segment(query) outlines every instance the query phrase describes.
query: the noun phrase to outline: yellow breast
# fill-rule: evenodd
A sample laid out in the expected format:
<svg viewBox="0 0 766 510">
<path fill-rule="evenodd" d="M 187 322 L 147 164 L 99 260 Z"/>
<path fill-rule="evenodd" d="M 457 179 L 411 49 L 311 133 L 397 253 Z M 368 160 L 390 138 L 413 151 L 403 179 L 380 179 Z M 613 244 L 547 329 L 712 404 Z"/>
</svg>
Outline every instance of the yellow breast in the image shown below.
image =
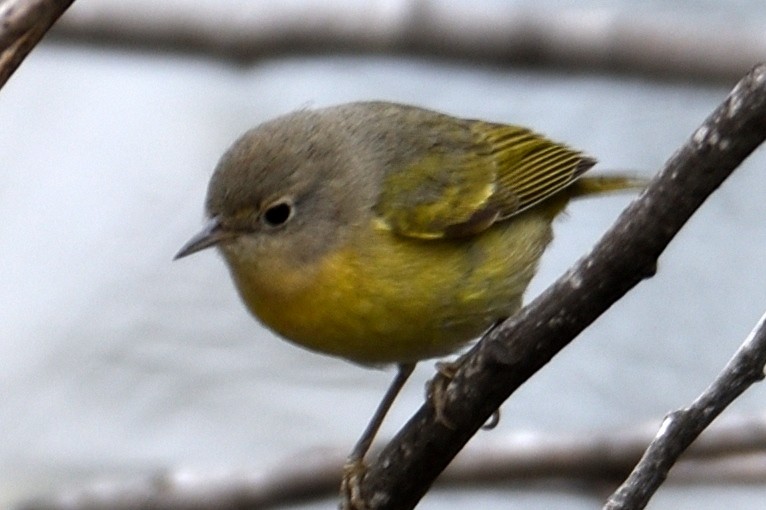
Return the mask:
<svg viewBox="0 0 766 510">
<path fill-rule="evenodd" d="M 520 307 L 522 295 L 534 273 L 539 258 L 551 238 L 550 222 L 534 211 L 500 223 L 470 239 L 446 240 L 420 240 L 404 238 L 370 224 L 358 230 L 340 249 L 326 255 L 310 266 L 290 264 L 282 260 L 245 260 L 226 254 L 240 294 L 252 313 L 266 325 L 284 338 L 310 349 L 367 364 L 410 362 L 447 354 L 479 335 L 496 321 L 512 314 Z"/>
</svg>

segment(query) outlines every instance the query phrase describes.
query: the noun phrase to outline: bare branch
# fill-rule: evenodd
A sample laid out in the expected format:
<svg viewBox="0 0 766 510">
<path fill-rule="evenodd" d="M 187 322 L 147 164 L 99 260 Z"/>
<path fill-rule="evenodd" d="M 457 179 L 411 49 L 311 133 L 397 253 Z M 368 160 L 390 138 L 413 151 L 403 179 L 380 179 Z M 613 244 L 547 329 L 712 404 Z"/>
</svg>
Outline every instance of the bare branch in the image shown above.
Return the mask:
<svg viewBox="0 0 766 510">
<path fill-rule="evenodd" d="M 361 485 L 363 498 L 373 509 L 402 509 L 414 507 L 449 462 L 498 407 L 522 384 L 617 300 L 643 279 L 653 274 L 658 257 L 680 229 L 702 203 L 766 137 L 766 66 L 758 66 L 739 82 L 726 99 L 669 161 L 640 197 L 625 210 L 612 228 L 602 237 L 593 250 L 528 306 L 493 330 L 466 355 L 461 366 L 447 387 L 444 411 L 453 428 L 438 422 L 432 406 L 425 404 L 389 444 L 370 468 Z"/>
<path fill-rule="evenodd" d="M 522 481 L 532 481 L 552 478 L 578 484 L 588 483 L 600 487 L 618 483 L 624 479 L 639 459 L 654 435 L 658 424 L 652 423 L 638 427 L 607 432 L 552 434 L 520 433 L 498 438 L 485 437 L 479 445 L 470 445 L 456 457 L 438 480 L 438 484 L 484 484 L 495 481 L 505 484 Z M 730 480 L 734 475 L 731 464 L 732 458 L 741 461 L 744 457 L 766 459 L 766 417 L 739 417 L 728 419 L 705 431 L 689 450 L 678 472 L 674 470 L 672 479 L 676 482 L 693 483 L 713 483 L 726 473 Z M 757 465 L 749 464 L 750 469 L 737 471 L 738 480 L 743 482 L 755 479 L 764 473 L 765 466 L 759 469 Z"/>
<path fill-rule="evenodd" d="M 133 480 L 116 480 L 70 490 L 22 504 L 18 510 L 136 510 L 143 508 L 178 510 L 208 509 L 229 510 L 244 508 L 272 508 L 335 495 L 347 450 L 341 446 L 300 453 L 276 466 L 265 469 L 235 469 L 208 471 L 175 470 Z M 561 435 L 522 432 L 504 435 L 488 434 L 481 443 L 470 445 L 460 454 L 439 479 L 439 486 L 446 487 L 500 484 L 505 488 L 515 483 L 528 485 L 554 479 L 558 481 L 560 490 L 589 490 L 599 494 L 604 485 L 612 487 L 625 478 L 653 437 L 658 424 L 652 423 L 638 427 L 604 432 L 591 431 Z M 766 416 L 726 418 L 703 433 L 672 471 L 669 481 L 676 484 L 762 483 L 766 475 Z"/>
<path fill-rule="evenodd" d="M 687 408 L 671 413 L 663 422 L 659 431 L 638 464 L 624 483 L 609 499 L 603 509 L 608 510 L 636 510 L 645 508 L 649 500 L 666 478 L 670 469 L 685 450 L 698 436 L 722 411 L 751 385 L 763 379 L 766 360 L 766 312 L 748 337 L 713 383 Z"/>
<path fill-rule="evenodd" d="M 4 51 L 26 32 L 31 29 L 34 25 L 45 13 L 45 0 L 7 0 L 0 4 L 0 52 Z"/>
<path fill-rule="evenodd" d="M 363 53 L 414 54 L 479 62 L 547 65 L 566 68 L 617 71 L 674 77 L 688 80 L 693 78 L 733 82 L 756 63 L 766 59 L 766 42 L 761 25 L 722 30 L 696 19 L 645 16 L 602 9 L 558 9 L 553 17 L 548 10 L 497 5 L 490 11 L 464 3 L 415 0 L 391 2 L 372 1 L 355 4 L 323 2 L 320 9 L 315 3 L 248 2 L 237 5 L 236 12 L 207 3 L 206 8 L 137 10 L 128 2 L 83 3 L 65 17 L 53 32 L 58 36 L 70 40 L 208 54 L 240 62 L 286 53 L 326 54 L 330 52 Z"/>
<path fill-rule="evenodd" d="M 55 21 L 64 13 L 74 0 L 5 0 L 0 5 L 0 89 L 5 84 L 21 63 L 42 38 Z"/>
</svg>

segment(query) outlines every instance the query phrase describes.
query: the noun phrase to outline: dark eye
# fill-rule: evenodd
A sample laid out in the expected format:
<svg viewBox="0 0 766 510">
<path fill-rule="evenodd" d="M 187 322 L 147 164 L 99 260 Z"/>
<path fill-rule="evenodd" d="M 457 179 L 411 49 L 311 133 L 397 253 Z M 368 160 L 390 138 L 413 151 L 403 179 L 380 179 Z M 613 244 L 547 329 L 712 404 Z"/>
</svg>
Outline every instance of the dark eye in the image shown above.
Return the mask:
<svg viewBox="0 0 766 510">
<path fill-rule="evenodd" d="M 263 214 L 263 220 L 268 226 L 275 227 L 279 226 L 287 222 L 290 218 L 293 212 L 292 207 L 288 202 L 279 202 L 267 208 Z"/>
</svg>

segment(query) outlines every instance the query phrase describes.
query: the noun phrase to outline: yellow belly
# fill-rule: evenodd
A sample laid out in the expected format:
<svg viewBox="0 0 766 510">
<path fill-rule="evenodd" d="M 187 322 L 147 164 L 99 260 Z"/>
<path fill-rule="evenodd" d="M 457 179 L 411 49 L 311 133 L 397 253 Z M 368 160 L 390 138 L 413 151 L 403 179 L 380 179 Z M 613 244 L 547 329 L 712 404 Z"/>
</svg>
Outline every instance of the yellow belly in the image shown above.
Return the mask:
<svg viewBox="0 0 766 510">
<path fill-rule="evenodd" d="M 534 273 L 541 254 L 551 238 L 550 221 L 531 210 L 469 239 L 447 240 L 420 240 L 406 239 L 370 225 L 351 237 L 345 245 L 310 267 L 290 267 L 279 261 L 245 261 L 227 254 L 227 260 L 241 296 L 253 314 L 268 327 L 286 339 L 309 349 L 366 364 L 410 362 L 448 354 L 479 335 L 496 321 L 512 314 L 520 307 L 522 295 Z"/>
</svg>

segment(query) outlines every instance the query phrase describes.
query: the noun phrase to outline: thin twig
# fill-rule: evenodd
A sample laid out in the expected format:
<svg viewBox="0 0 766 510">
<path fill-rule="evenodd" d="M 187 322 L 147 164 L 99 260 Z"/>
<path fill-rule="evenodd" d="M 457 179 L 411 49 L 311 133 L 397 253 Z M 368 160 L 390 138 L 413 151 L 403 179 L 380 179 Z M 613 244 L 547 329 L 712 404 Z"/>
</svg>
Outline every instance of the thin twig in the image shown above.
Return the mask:
<svg viewBox="0 0 766 510">
<path fill-rule="evenodd" d="M 703 202 L 766 137 L 766 66 L 758 66 L 747 75 L 665 166 L 640 197 L 628 207 L 592 251 L 534 301 L 490 333 L 470 351 L 448 386 L 443 407 L 452 427 L 447 427 L 436 419 L 432 406 L 425 404 L 387 446 L 371 466 L 361 485 L 362 495 L 371 509 L 412 509 L 441 472 L 479 428 L 512 393 L 599 316 L 640 281 L 654 273 L 657 259 L 680 229 Z"/>
<path fill-rule="evenodd" d="M 685 450 L 699 435 L 725 408 L 754 383 L 764 379 L 764 366 L 766 362 L 766 312 L 748 337 L 713 383 L 688 407 L 669 414 L 663 422 L 655 438 L 649 446 L 638 464 L 623 484 L 609 499 L 603 508 L 607 510 L 639 510 L 644 508 L 651 497 L 665 480 L 670 469 Z"/>
</svg>

